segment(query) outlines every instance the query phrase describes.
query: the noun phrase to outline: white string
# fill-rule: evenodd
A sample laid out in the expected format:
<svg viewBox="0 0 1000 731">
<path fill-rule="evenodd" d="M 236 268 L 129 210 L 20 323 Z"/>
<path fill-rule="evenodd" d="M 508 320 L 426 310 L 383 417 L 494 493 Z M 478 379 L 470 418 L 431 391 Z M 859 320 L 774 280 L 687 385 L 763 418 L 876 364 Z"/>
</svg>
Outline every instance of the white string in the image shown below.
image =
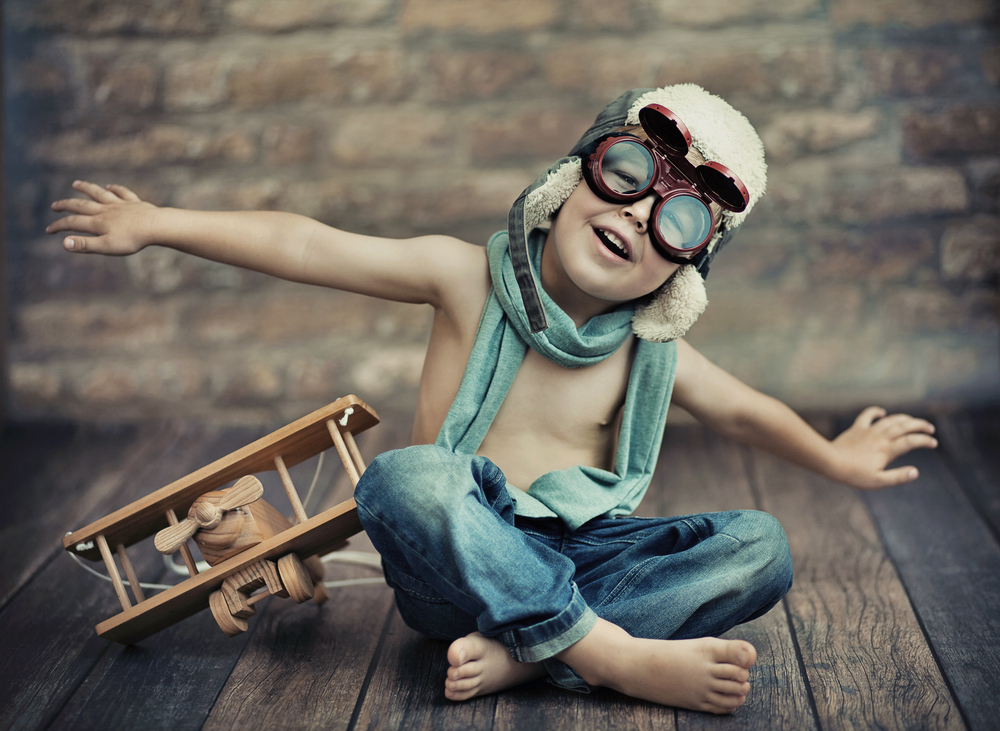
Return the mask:
<svg viewBox="0 0 1000 731">
<path fill-rule="evenodd" d="M 379 555 L 368 552 L 352 551 L 338 551 L 322 558 L 323 563 L 340 563 L 364 566 L 381 570 L 381 559 Z M 335 588 L 359 585 L 385 584 L 384 578 L 361 578 L 347 580 L 323 581 L 324 587 Z M 176 564 L 171 555 L 163 554 L 164 564 L 168 571 L 184 577 L 191 577 L 186 565 Z M 324 452 L 320 452 L 312 480 L 303 503 L 308 504 L 317 484 L 324 458 Z M 88 566 L 74 553 L 69 554 L 82 568 L 101 579 L 111 582 L 111 578 Z M 140 581 L 139 586 L 144 589 L 159 590 L 171 589 L 174 585 L 144 583 Z M 197 571 L 202 572 L 211 568 L 207 562 L 199 561 L 196 565 Z M 123 585 L 132 586 L 127 580 L 123 580 Z"/>
<path fill-rule="evenodd" d="M 76 554 L 70 553 L 71 558 L 81 567 L 88 572 L 106 581 L 111 582 L 111 578 L 86 565 Z M 146 589 L 164 590 L 172 588 L 173 585 L 155 584 L 140 582 L 139 587 Z M 131 586 L 130 582 L 126 579 L 121 582 L 126 586 Z"/>
</svg>

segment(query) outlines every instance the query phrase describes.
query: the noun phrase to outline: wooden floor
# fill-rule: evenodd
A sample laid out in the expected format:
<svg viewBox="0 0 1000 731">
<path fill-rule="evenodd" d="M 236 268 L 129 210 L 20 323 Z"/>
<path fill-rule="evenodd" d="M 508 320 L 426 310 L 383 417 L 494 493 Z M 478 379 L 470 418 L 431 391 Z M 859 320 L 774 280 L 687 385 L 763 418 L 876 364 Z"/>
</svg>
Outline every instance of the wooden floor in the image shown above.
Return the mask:
<svg viewBox="0 0 1000 731">
<path fill-rule="evenodd" d="M 22 425 L 6 429 L 0 449 L 4 471 L 0 520 L 0 727 L 21 729 L 366 729 L 761 729 L 998 729 L 1000 721 L 1000 411 L 938 415 L 941 449 L 914 457 L 923 474 L 916 484 L 877 493 L 860 494 L 717 438 L 696 427 L 669 427 L 655 482 L 640 512 L 651 515 L 756 507 L 778 516 L 790 538 L 796 570 L 795 587 L 770 614 L 729 634 L 753 641 L 759 652 L 749 703 L 730 717 L 715 717 L 636 702 L 608 690 L 580 696 L 539 683 L 457 705 L 444 699 L 445 645 L 423 639 L 402 624 L 387 587 L 367 585 L 330 589 L 332 600 L 323 607 L 274 599 L 261 602 L 248 632 L 231 640 L 205 611 L 129 648 L 97 638 L 92 627 L 118 610 L 112 586 L 83 571 L 60 547 L 61 536 L 265 434 L 259 431 L 169 425 L 120 427 Z M 350 494 L 337 459 L 327 459 L 310 513 Z M 408 425 L 383 424 L 362 435 L 358 442 L 366 457 L 404 443 Z M 152 548 L 132 558 L 143 580 L 172 582 Z M 370 568 L 331 566 L 327 579 L 374 576 Z M 276 476 L 264 478 L 268 500 L 287 512 Z M 297 485 L 310 484 L 315 462 L 292 470 Z M 350 547 L 372 550 L 363 535 Z"/>
</svg>

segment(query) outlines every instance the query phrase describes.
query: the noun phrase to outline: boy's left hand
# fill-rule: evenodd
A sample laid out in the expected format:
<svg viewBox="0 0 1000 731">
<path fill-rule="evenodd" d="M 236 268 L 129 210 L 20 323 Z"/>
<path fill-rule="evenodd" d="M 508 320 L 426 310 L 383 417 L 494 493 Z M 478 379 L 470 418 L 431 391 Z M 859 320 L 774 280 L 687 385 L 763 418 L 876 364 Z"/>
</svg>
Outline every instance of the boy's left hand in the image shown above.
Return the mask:
<svg viewBox="0 0 1000 731">
<path fill-rule="evenodd" d="M 935 448 L 939 442 L 931 436 L 935 431 L 934 426 L 925 420 L 902 414 L 887 415 L 886 409 L 872 406 L 862 411 L 851 427 L 834 439 L 832 443 L 838 455 L 839 466 L 838 479 L 852 486 L 863 489 L 877 489 L 914 481 L 918 476 L 918 470 L 911 465 L 887 470 L 886 466 L 897 458 L 916 448 Z"/>
</svg>

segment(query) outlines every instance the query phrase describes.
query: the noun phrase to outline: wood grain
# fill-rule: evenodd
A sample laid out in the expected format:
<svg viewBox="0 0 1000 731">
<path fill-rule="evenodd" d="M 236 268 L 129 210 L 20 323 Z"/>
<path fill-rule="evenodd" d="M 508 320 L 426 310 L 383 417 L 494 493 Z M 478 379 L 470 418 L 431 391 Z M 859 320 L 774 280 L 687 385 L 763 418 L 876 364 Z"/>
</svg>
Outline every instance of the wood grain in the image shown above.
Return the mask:
<svg viewBox="0 0 1000 731">
<path fill-rule="evenodd" d="M 157 490 L 64 538 L 63 545 L 68 550 L 91 541 L 99 534 L 105 535 L 109 543 L 130 546 L 167 526 L 165 512 L 173 508 L 179 515 L 186 515 L 190 506 L 199 496 L 244 476 L 275 470 L 274 458 L 281 454 L 285 467 L 290 467 L 334 445 L 326 423 L 349 409 L 355 409 L 348 424 L 354 432 L 362 431 L 379 423 L 375 411 L 355 396 L 346 396 L 240 449 Z M 96 549 L 77 551 L 78 555 L 89 560 L 98 560 L 100 556 Z"/>
<path fill-rule="evenodd" d="M 946 466 L 942 454 L 925 452 L 907 456 L 906 461 L 919 467 L 922 476 L 913 484 L 866 495 L 886 548 L 897 567 L 938 660 L 944 670 L 970 728 L 980 731 L 996 729 L 1000 718 L 1000 549 L 986 519 L 981 516 Z M 1000 483 L 1000 474 L 995 474 L 992 483 L 994 491 Z"/>
<path fill-rule="evenodd" d="M 796 573 L 795 583 L 786 600 L 822 729 L 960 729 L 965 727 L 919 626 L 898 574 L 884 551 L 864 500 L 858 493 L 755 451 L 752 455 L 755 480 L 765 508 L 781 520 L 788 534 Z"/>
</svg>

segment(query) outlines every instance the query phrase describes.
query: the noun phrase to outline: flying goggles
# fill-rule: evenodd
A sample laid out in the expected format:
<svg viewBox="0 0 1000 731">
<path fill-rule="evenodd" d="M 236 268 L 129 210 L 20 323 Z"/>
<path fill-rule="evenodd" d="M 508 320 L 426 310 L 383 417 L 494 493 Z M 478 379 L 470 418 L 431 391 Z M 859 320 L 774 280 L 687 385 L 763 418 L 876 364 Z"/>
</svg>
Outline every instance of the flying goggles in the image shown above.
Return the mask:
<svg viewBox="0 0 1000 731">
<path fill-rule="evenodd" d="M 639 200 L 654 192 L 659 198 L 650 215 L 650 231 L 652 244 L 664 258 L 674 263 L 685 264 L 708 244 L 716 228 L 716 218 L 709 205 L 712 201 L 731 212 L 742 212 L 750 202 L 746 186 L 730 169 L 712 160 L 696 166 L 686 159 L 692 138 L 685 124 L 666 107 L 652 103 L 638 111 L 639 121 L 650 142 L 625 134 L 613 136 L 604 139 L 583 165 L 584 176 L 593 193 L 610 202 L 629 202 Z"/>
</svg>

